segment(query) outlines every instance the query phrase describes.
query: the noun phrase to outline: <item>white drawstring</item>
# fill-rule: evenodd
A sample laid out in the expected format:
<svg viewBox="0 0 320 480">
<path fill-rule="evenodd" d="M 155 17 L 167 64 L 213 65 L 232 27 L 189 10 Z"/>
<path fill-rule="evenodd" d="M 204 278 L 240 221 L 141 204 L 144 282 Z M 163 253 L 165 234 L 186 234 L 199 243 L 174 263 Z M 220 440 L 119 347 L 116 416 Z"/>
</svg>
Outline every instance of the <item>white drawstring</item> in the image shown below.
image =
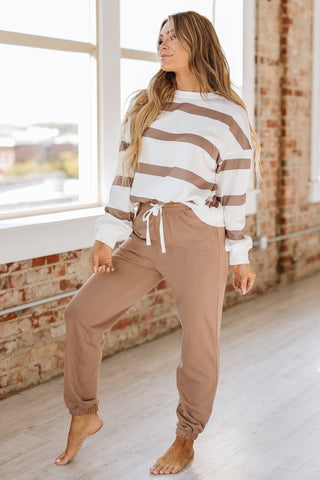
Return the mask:
<svg viewBox="0 0 320 480">
<path fill-rule="evenodd" d="M 151 213 L 156 216 L 157 216 L 159 211 L 160 211 L 160 234 L 161 248 L 163 253 L 167 252 L 166 251 L 164 239 L 163 225 L 162 218 L 162 205 L 160 204 L 155 204 L 151 202 L 150 202 L 152 206 L 151 208 L 144 212 L 143 217 L 142 215 L 142 220 L 147 222 L 146 237 L 146 245 L 151 245 L 151 242 L 149 228 L 149 218 L 151 214 Z"/>
</svg>

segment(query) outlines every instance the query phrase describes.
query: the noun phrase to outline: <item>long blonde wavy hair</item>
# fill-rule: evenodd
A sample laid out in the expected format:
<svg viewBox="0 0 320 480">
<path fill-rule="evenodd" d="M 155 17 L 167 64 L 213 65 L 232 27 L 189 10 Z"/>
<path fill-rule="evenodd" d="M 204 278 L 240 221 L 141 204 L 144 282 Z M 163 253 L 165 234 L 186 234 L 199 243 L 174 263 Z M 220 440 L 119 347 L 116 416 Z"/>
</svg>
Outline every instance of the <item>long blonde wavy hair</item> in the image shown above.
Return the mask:
<svg viewBox="0 0 320 480">
<path fill-rule="evenodd" d="M 213 92 L 226 98 L 243 107 L 248 115 L 247 109 L 242 99 L 231 87 L 230 69 L 213 25 L 207 18 L 194 11 L 186 11 L 170 15 L 162 22 L 159 32 L 159 36 L 164 24 L 171 18 L 173 22 L 176 36 L 182 46 L 189 54 L 188 68 L 194 75 L 199 84 L 201 97 L 205 97 L 206 92 Z M 124 149 L 122 164 L 124 183 L 127 176 L 133 177 L 136 171 L 141 150 L 143 132 L 157 117 L 165 103 L 173 100 L 177 87 L 175 72 L 164 71 L 160 69 L 151 79 L 147 88 L 138 91 L 133 98 L 133 107 L 128 110 L 121 125 L 123 132 L 130 117 L 130 144 L 126 144 Z M 254 147 L 254 162 L 257 184 L 262 182 L 260 155 L 261 148 L 257 134 L 250 123 L 251 140 Z"/>
</svg>

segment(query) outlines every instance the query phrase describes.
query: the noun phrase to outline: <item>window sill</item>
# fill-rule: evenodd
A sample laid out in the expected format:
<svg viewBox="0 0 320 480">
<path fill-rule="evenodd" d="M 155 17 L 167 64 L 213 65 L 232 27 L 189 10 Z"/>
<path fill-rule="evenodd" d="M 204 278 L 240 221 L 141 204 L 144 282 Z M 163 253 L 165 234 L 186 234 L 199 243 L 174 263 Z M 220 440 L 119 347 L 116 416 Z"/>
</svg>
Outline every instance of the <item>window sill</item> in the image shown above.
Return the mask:
<svg viewBox="0 0 320 480">
<path fill-rule="evenodd" d="M 309 182 L 309 202 L 311 203 L 315 203 L 320 202 L 320 181 L 314 180 L 316 181 L 313 181 Z"/>
<path fill-rule="evenodd" d="M 56 213 L 1 220 L 0 221 L 0 264 L 28 259 L 91 247 L 94 243 L 95 231 L 95 223 L 98 217 L 104 214 L 104 206 Z M 257 210 L 257 190 L 250 190 L 247 195 L 246 215 L 254 214 Z"/>
<path fill-rule="evenodd" d="M 95 230 L 94 226 L 97 218 L 104 214 L 104 206 L 89 208 L 77 210 L 18 218 L 1 220 L 0 223 L 0 264 L 39 257 L 47 255 L 91 247 L 94 242 Z"/>
</svg>

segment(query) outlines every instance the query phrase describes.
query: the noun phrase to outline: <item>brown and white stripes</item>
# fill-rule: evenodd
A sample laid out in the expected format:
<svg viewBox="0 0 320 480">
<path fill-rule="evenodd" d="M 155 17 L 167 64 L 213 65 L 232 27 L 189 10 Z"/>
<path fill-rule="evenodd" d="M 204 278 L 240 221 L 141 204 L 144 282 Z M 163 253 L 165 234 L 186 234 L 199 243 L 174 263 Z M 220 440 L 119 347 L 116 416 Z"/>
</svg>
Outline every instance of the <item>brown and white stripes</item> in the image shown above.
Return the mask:
<svg viewBox="0 0 320 480">
<path fill-rule="evenodd" d="M 252 238 L 244 234 L 246 197 L 253 156 L 253 151 L 250 138 L 250 128 L 246 112 L 242 107 L 210 91 L 206 100 L 202 99 L 199 92 L 188 92 L 176 90 L 173 101 L 164 105 L 159 115 L 143 133 L 141 154 L 134 177 L 122 178 L 122 155 L 130 144 L 130 121 L 120 142 L 117 167 L 104 215 L 97 220 L 97 233 L 96 238 L 113 247 L 116 242 L 125 238 L 130 234 L 136 207 L 142 202 L 151 201 L 155 203 L 180 202 L 189 205 L 199 217 L 208 224 L 226 227 L 225 249 L 230 252 L 229 264 L 249 263 L 248 251 L 252 246 Z"/>
</svg>

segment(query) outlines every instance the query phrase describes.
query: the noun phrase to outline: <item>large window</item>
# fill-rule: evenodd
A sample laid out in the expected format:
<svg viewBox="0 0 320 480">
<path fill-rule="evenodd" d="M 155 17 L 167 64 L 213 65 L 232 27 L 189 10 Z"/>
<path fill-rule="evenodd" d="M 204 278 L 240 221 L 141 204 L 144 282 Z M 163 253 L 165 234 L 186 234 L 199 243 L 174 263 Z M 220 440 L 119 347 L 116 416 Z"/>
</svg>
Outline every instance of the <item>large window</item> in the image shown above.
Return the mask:
<svg viewBox="0 0 320 480">
<path fill-rule="evenodd" d="M 160 24 L 168 14 L 193 9 L 213 21 L 230 65 L 233 86 L 243 98 L 252 113 L 254 102 L 254 0 L 164 0 L 160 2 L 145 0 L 27 0 L 0 0 L 0 54 L 2 60 L 0 82 L 1 91 L 7 93 L 0 98 L 0 210 L 0 263 L 25 259 L 93 246 L 95 219 L 104 213 L 104 207 L 114 176 L 118 155 L 120 124 L 125 112 L 129 95 L 136 90 L 145 87 L 161 66 L 155 50 Z M 253 213 L 256 209 L 249 196 L 247 213 Z M 230 1 L 234 9 L 231 14 Z"/>
<path fill-rule="evenodd" d="M 255 13 L 254 0 L 192 0 L 166 0 L 156 3 L 145 0 L 120 0 L 120 34 L 121 56 L 121 113 L 123 118 L 126 109 L 128 96 L 135 90 L 147 87 L 150 79 L 161 68 L 156 51 L 156 44 L 161 23 L 168 15 L 181 11 L 194 10 L 203 15 L 213 22 L 216 31 L 230 67 L 231 80 L 233 89 L 242 97 L 247 107 L 251 124 L 255 127 L 254 108 L 254 90 L 255 86 L 254 51 Z M 256 196 L 253 189 L 248 192 L 247 214 L 256 213 Z"/>
<path fill-rule="evenodd" d="M 1 64 L 0 87 L 2 94 L 0 98 L 0 218 L 19 217 L 37 213 L 63 210 L 97 204 L 97 82 L 95 2 L 91 0 L 45 0 L 12 0 L 8 2 L 1 0 L 0 5 L 0 52 Z"/>
<path fill-rule="evenodd" d="M 313 51 L 312 74 L 312 100 L 311 133 L 311 157 L 310 180 L 309 184 L 310 188 L 309 198 L 311 202 L 320 202 L 320 60 L 319 56 L 320 48 L 320 0 L 314 0 L 313 23 Z"/>
</svg>

